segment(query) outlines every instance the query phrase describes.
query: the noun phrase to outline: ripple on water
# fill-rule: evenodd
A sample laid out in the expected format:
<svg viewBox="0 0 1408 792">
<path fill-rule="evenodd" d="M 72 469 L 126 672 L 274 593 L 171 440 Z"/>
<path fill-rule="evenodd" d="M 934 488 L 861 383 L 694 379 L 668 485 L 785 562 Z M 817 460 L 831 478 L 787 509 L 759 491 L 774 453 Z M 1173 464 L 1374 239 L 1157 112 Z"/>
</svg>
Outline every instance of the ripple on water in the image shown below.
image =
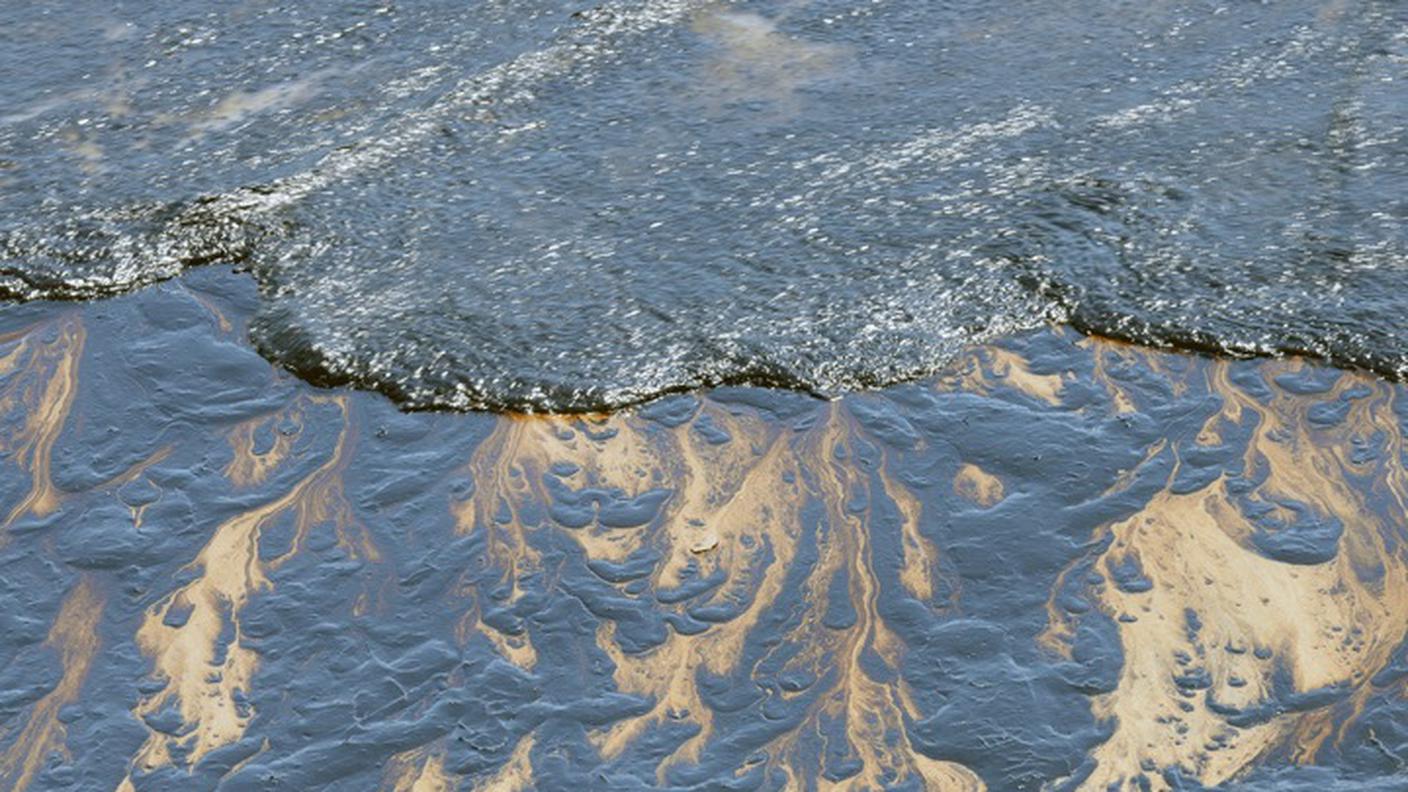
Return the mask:
<svg viewBox="0 0 1408 792">
<path fill-rule="evenodd" d="M 1404 262 L 1408 260 L 1407 29 L 1393 2 L 1307 0 L 1250 7 L 1055 3 L 1042 9 L 822 2 L 725 8 L 689 0 L 623 0 L 569 15 L 553 4 L 372 6 L 324 15 L 278 15 L 266 10 L 150 11 L 57 29 L 37 13 L 14 12 L 33 36 L 6 56 L 35 86 L 13 85 L 15 110 L 1 117 L 0 292 L 13 298 L 106 296 L 172 276 L 192 265 L 223 260 L 253 272 L 263 292 L 252 332 L 262 353 L 314 381 L 374 387 L 408 406 L 579 411 L 607 408 L 701 386 L 752 382 L 828 394 L 931 375 L 969 344 L 1060 320 L 1091 333 L 1152 344 L 1247 353 L 1301 352 L 1399 377 L 1408 363 Z M 54 54 L 96 35 L 111 37 L 111 55 L 80 72 Z"/>
</svg>

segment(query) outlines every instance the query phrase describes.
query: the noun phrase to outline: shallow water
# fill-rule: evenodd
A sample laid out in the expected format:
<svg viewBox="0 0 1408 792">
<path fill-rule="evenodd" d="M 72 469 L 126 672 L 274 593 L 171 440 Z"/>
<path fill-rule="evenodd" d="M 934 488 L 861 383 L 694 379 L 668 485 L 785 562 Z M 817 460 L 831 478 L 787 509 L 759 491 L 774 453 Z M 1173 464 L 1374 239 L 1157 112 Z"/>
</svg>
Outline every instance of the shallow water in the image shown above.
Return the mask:
<svg viewBox="0 0 1408 792">
<path fill-rule="evenodd" d="M 968 344 L 1061 319 L 1091 333 L 1154 344 L 1255 353 L 1296 350 L 1397 377 L 1408 371 L 1408 238 L 1408 8 L 1389 0 L 1289 0 L 1273 3 L 780 2 L 721 4 L 676 0 L 622 0 L 593 8 L 557 2 L 194 4 L 114 11 L 107 3 L 13 4 L 0 13 L 0 245 L 0 293 L 16 298 L 105 295 L 170 277 L 195 263 L 238 263 L 262 285 L 253 336 L 264 354 L 318 383 L 357 382 L 410 405 L 589 411 L 707 384 L 747 382 L 831 393 L 931 375 Z"/>
<path fill-rule="evenodd" d="M 1408 659 L 1404 386 L 1297 360 L 1232 361 L 1148 351 L 1047 328 L 965 351 L 934 379 L 827 402 L 776 390 L 726 387 L 611 415 L 544 417 L 404 412 L 377 394 L 316 389 L 271 366 L 246 344 L 245 328 L 260 303 L 250 279 L 211 267 L 130 296 L 90 303 L 33 303 L 0 312 L 0 786 L 17 789 L 783 789 L 788 788 L 995 789 L 1220 788 L 1266 790 L 1399 789 L 1408 748 L 1404 691 Z"/>
</svg>

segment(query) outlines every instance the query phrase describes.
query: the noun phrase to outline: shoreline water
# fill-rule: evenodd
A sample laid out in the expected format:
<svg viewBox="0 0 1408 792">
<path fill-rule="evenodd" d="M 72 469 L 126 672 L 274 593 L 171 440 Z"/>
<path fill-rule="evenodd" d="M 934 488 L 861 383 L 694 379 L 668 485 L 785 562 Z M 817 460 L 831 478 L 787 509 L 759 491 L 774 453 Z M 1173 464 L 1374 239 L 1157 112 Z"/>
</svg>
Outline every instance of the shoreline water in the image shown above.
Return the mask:
<svg viewBox="0 0 1408 792">
<path fill-rule="evenodd" d="M 1144 350 L 1048 328 L 973 349 L 937 378 L 824 402 L 794 393 L 735 387 L 667 398 L 614 414 L 546 417 L 402 412 L 378 394 L 313 388 L 268 364 L 244 340 L 256 296 L 248 279 L 212 268 L 109 302 L 15 305 L 0 313 L 1 531 L 0 783 L 14 789 L 371 788 L 809 788 L 834 784 L 943 789 L 1104 788 L 1111 782 L 1306 790 L 1337 782 L 1389 789 L 1398 775 L 1408 649 L 1403 386 L 1298 360 L 1230 360 Z"/>
<path fill-rule="evenodd" d="M 1241 353 L 1302 352 L 1402 379 L 1408 371 L 1408 327 L 1401 322 L 1408 188 L 1408 28 L 1397 4 L 1383 0 L 1287 0 L 1274 6 L 1059 4 L 1043 8 L 889 3 L 703 3 L 692 0 L 613 0 L 589 11 L 544 3 L 358 7 L 310 15 L 231 8 L 134 9 L 57 17 L 17 9 L 8 111 L 0 115 L 0 297 L 113 296 L 215 261 L 247 267 L 264 290 L 251 335 L 267 356 L 311 378 L 379 388 L 406 405 L 551 411 L 614 408 L 658 394 L 747 381 L 837 394 L 932 374 L 963 347 L 1056 322 L 1137 342 Z"/>
</svg>

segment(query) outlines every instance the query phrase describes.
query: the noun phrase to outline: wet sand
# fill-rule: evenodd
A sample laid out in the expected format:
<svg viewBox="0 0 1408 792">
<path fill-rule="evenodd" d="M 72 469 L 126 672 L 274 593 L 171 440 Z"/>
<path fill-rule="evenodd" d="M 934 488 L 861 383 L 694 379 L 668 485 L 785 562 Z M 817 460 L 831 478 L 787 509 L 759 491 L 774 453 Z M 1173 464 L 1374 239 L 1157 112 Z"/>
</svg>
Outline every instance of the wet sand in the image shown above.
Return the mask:
<svg viewBox="0 0 1408 792">
<path fill-rule="evenodd" d="M 621 414 L 548 417 L 400 412 L 380 395 L 313 388 L 271 367 L 245 341 L 255 297 L 246 279 L 214 268 L 109 302 L 11 305 L 0 319 L 0 786 L 9 789 L 802 789 L 1157 789 L 1223 785 L 1260 789 L 1392 788 L 1407 753 L 1408 591 L 1405 556 L 1404 386 L 1299 360 L 1237 361 L 1149 351 L 1049 328 L 972 350 L 938 378 L 830 401 L 745 387 L 667 398 Z"/>
</svg>

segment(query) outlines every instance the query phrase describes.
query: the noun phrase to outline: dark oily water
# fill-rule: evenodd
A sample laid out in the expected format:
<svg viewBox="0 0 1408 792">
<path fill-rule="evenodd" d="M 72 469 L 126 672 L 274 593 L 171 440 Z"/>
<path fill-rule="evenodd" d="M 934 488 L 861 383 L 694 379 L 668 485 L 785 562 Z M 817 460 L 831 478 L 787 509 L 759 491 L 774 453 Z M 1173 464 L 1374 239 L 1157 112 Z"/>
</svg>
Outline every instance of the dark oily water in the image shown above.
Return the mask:
<svg viewBox="0 0 1408 792">
<path fill-rule="evenodd" d="M 259 4 L 114 9 L 106 4 L 10 4 L 1 14 L 0 158 L 0 291 L 15 299 L 116 294 L 210 261 L 234 262 L 254 273 L 264 297 L 252 332 L 264 353 L 320 383 L 350 382 L 382 390 L 406 405 L 571 410 L 603 408 L 707 384 L 749 382 L 831 392 L 930 374 L 965 344 L 1054 320 L 1128 340 L 1256 353 L 1299 351 L 1397 376 L 1408 370 L 1408 231 L 1408 10 L 1402 3 L 1306 0 L 1271 3 L 700 3 L 689 0 L 626 0 L 595 6 L 530 2 Z"/>
<path fill-rule="evenodd" d="M 0 313 L 0 788 L 10 792 L 561 790 L 685 792 L 811 790 L 1401 792 L 1408 745 L 1408 385 L 1291 359 L 1246 361 L 1167 353 L 1042 328 L 965 352 L 934 379 L 822 402 L 777 389 L 722 388 L 604 415 L 544 416 L 404 412 L 376 394 L 316 389 L 276 371 L 244 344 L 252 285 L 214 266 L 130 296 L 84 305 L 37 302 Z"/>
</svg>

